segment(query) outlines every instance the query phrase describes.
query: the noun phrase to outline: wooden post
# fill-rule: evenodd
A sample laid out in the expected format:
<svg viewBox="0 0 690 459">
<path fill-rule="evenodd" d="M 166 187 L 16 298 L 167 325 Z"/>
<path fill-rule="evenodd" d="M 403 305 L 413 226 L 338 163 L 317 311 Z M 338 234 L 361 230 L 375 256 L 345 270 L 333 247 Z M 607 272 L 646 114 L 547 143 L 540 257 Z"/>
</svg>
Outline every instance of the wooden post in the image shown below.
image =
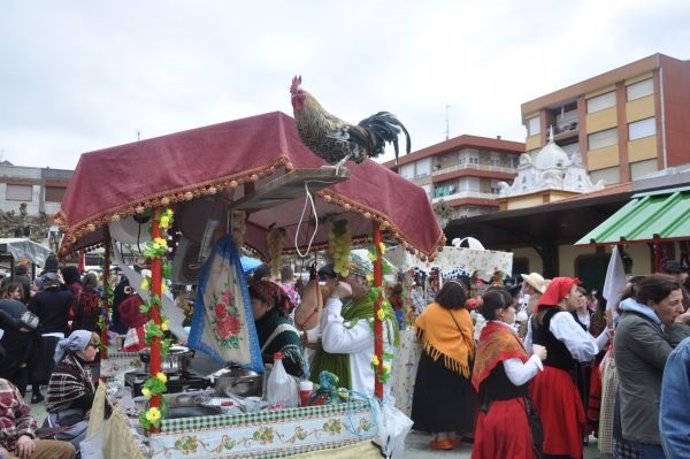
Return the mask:
<svg viewBox="0 0 690 459">
<path fill-rule="evenodd" d="M 162 261 L 161 257 L 154 257 L 151 261 L 151 304 L 150 317 L 159 327 L 161 323 L 160 305 L 153 299 L 162 297 Z M 152 340 L 150 354 L 150 374 L 153 378 L 161 371 L 161 337 L 153 337 Z M 161 212 L 161 208 L 156 208 L 153 212 L 151 223 L 151 231 L 152 239 L 162 237 L 158 221 Z M 154 395 L 151 399 L 150 407 L 161 407 L 161 395 Z M 158 430 L 152 428 L 152 432 Z"/>
<path fill-rule="evenodd" d="M 107 359 L 108 357 L 107 349 L 108 341 L 108 335 L 110 306 L 110 299 L 108 294 L 109 286 L 110 261 L 111 255 L 111 241 L 109 232 L 106 228 L 106 237 L 104 254 L 103 277 L 102 281 L 105 298 L 102 300 L 105 311 L 103 322 L 103 328 L 101 331 L 101 341 L 102 345 L 101 352 L 101 359 Z"/>
<path fill-rule="evenodd" d="M 375 301 L 374 312 L 374 350 L 379 362 L 375 378 L 375 396 L 382 401 L 384 395 L 383 384 L 380 380 L 383 370 L 383 324 L 377 314 L 382 307 L 383 299 L 383 289 Z M 383 271 L 381 247 L 382 237 L 378 224 L 375 220 L 373 223 L 373 241 L 376 253 L 376 259 L 373 264 L 374 272 L 374 288 L 382 288 L 383 282 Z"/>
</svg>

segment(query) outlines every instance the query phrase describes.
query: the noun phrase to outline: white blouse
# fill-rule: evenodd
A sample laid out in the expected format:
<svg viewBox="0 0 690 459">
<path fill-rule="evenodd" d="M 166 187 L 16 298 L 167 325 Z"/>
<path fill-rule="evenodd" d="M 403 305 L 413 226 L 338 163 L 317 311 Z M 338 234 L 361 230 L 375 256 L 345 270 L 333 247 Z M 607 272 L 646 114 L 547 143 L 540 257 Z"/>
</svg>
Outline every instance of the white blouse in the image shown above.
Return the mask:
<svg viewBox="0 0 690 459">
<path fill-rule="evenodd" d="M 592 361 L 603 347 L 608 343 L 609 337 L 609 329 L 608 327 L 596 338 L 584 330 L 575 320 L 571 313 L 566 311 L 562 311 L 555 314 L 551 319 L 549 330 L 559 341 L 563 342 L 570 353 L 576 360 L 583 363 Z M 527 336 L 525 338 L 525 346 L 528 350 L 528 352 L 532 352 L 532 322 L 530 319 Z"/>
<path fill-rule="evenodd" d="M 543 365 L 538 356 L 532 355 L 527 362 L 522 363 L 521 359 L 516 357 L 504 360 L 502 362 L 506 375 L 512 384 L 516 386 L 520 386 L 526 383 L 534 377 L 538 372 L 543 370 Z M 493 321 L 510 329 L 511 333 L 516 333 L 511 325 L 501 321 Z"/>
</svg>

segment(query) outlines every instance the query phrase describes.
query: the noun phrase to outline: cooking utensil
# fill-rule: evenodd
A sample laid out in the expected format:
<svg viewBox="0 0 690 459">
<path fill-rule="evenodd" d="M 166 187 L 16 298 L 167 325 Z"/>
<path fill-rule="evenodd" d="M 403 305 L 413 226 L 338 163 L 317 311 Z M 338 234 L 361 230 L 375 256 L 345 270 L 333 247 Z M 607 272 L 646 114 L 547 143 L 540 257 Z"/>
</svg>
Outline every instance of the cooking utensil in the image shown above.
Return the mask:
<svg viewBox="0 0 690 459">
<path fill-rule="evenodd" d="M 215 382 L 214 387 L 217 395 L 230 397 L 234 395 L 242 397 L 257 396 L 261 397 L 262 389 L 263 376 L 251 370 L 246 369 L 239 366 L 231 366 L 222 374 L 214 375 Z"/>
<path fill-rule="evenodd" d="M 183 346 L 171 346 L 168 356 L 161 361 L 161 371 L 166 372 L 186 372 L 189 368 L 192 360 L 195 354 L 195 351 Z M 148 373 L 150 369 L 150 349 L 145 349 L 139 352 L 140 359 L 145 365 L 145 372 Z"/>
</svg>

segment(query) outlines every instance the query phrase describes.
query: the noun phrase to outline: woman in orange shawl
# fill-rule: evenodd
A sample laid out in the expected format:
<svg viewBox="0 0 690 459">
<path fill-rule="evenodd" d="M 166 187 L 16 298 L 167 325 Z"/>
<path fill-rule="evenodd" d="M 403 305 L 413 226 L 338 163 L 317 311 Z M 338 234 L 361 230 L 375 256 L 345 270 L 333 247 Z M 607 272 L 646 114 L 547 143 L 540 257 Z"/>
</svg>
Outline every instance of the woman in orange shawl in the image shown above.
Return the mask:
<svg viewBox="0 0 690 459">
<path fill-rule="evenodd" d="M 472 378 L 472 383 L 479 396 L 480 406 L 472 454 L 473 459 L 509 458 L 514 459 L 533 459 L 537 457 L 536 449 L 541 449 L 541 445 L 534 445 L 527 414 L 528 404 L 528 383 L 543 367 L 541 362 L 546 356 L 546 350 L 543 346 L 534 345 L 535 354 L 530 357 L 524 348 L 513 326 L 516 314 L 516 302 L 510 293 L 503 289 L 495 289 L 487 292 L 482 298 L 481 313 L 488 321 L 480 335 Z"/>
<path fill-rule="evenodd" d="M 461 442 L 455 436 L 457 431 L 469 433 L 473 431 L 476 398 L 469 379 L 474 358 L 473 326 L 469 313 L 465 307 L 466 295 L 465 287 L 458 282 L 450 281 L 445 284 L 436 297 L 436 301 L 425 308 L 415 323 L 417 337 L 422 342 L 424 351 L 421 356 L 416 378 L 411 415 L 416 430 L 426 431 L 432 434 L 430 448 L 447 450 L 456 447 Z"/>
</svg>

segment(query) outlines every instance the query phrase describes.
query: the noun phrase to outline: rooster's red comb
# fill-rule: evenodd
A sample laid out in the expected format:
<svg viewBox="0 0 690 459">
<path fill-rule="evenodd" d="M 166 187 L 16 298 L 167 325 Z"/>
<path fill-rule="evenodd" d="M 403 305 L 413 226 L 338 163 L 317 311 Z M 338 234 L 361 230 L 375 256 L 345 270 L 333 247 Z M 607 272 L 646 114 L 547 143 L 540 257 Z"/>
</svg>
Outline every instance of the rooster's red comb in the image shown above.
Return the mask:
<svg viewBox="0 0 690 459">
<path fill-rule="evenodd" d="M 290 88 L 290 92 L 294 94 L 295 93 L 296 93 L 298 89 L 302 82 L 301 74 L 293 77 L 292 83 Z"/>
</svg>

